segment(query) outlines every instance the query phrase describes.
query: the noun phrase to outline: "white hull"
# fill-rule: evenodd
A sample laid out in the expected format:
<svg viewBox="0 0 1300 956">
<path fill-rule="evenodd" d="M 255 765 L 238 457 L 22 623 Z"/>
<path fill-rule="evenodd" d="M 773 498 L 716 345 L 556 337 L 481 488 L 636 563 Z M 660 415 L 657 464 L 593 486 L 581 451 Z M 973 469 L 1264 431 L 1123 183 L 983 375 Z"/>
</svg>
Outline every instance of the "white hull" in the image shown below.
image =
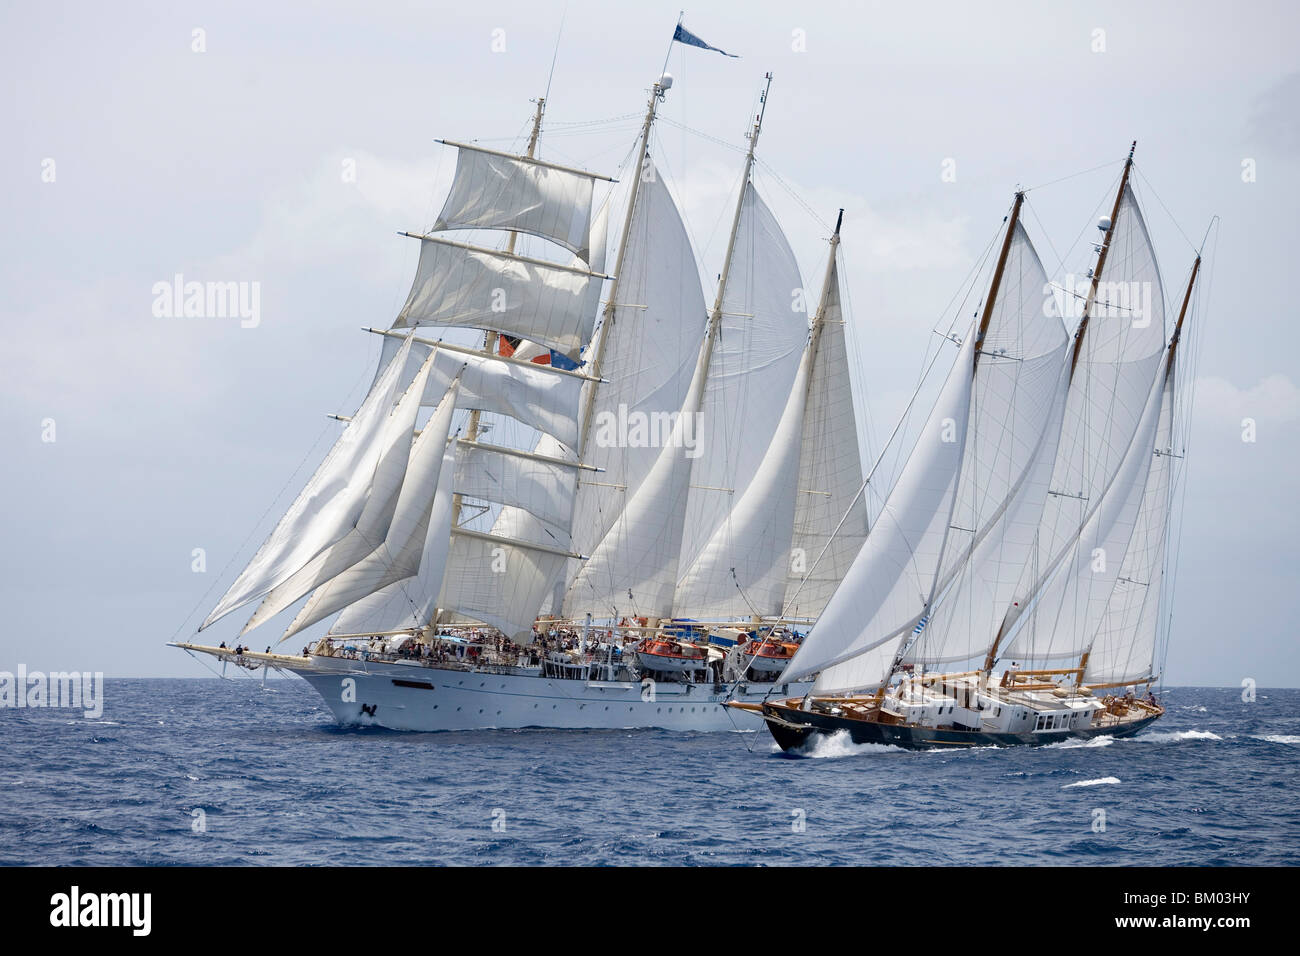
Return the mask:
<svg viewBox="0 0 1300 956">
<path fill-rule="evenodd" d="M 382 663 L 314 656 L 299 666 L 281 666 L 302 676 L 319 692 L 339 723 L 350 726 L 376 726 L 405 731 L 429 731 L 526 728 L 589 729 L 655 728 L 679 731 L 761 730 L 762 717 L 725 706 L 729 685 L 717 691 L 712 683 L 592 681 L 431 668 L 414 663 Z M 769 695 L 787 697 L 806 693 L 811 683 L 740 684 L 733 699 L 757 703 Z"/>
</svg>

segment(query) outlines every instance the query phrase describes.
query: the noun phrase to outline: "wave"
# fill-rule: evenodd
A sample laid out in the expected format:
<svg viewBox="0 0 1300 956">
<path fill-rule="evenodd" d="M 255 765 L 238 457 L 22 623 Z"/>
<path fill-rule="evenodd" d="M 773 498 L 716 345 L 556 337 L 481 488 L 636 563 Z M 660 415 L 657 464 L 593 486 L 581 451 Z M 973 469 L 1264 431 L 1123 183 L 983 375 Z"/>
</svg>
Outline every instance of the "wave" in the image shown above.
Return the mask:
<svg viewBox="0 0 1300 956">
<path fill-rule="evenodd" d="M 1119 779 L 1112 776 L 1076 782 L 1064 785 L 1061 789 L 1066 789 L 1078 787 L 1088 787 L 1100 785 L 1117 785 L 1121 783 Z"/>
<path fill-rule="evenodd" d="M 1099 736 L 1086 739 L 1069 739 L 1045 745 L 1040 748 L 1044 750 L 1053 749 L 1064 749 L 1097 748 L 1109 746 L 1115 743 L 1116 738 L 1109 736 Z"/>
<path fill-rule="evenodd" d="M 1270 735 L 1255 735 L 1255 739 L 1273 743 L 1290 744 L 1300 744 L 1300 735 L 1268 734 Z"/>
<path fill-rule="evenodd" d="M 1183 731 L 1159 731 L 1140 734 L 1130 739 L 1148 742 L 1179 742 L 1195 740 L 1203 740 L 1222 741 L 1222 737 L 1212 732 L 1197 730 L 1187 730 Z"/>
<path fill-rule="evenodd" d="M 798 751 L 801 756 L 816 759 L 831 759 L 880 753 L 905 752 L 904 748 L 872 743 L 860 744 L 853 741 L 849 732 L 845 730 L 839 730 L 829 736 L 815 735 L 805 747 Z"/>
</svg>

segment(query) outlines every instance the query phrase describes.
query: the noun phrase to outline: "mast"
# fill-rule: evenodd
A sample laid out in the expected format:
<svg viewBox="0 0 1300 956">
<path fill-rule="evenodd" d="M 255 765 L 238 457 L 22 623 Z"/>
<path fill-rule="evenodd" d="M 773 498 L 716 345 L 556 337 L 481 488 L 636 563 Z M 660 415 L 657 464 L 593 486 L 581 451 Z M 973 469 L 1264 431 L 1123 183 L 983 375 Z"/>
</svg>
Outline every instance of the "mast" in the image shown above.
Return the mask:
<svg viewBox="0 0 1300 956">
<path fill-rule="evenodd" d="M 991 281 L 989 291 L 977 330 L 972 356 L 971 375 L 975 375 L 978 367 L 981 345 L 991 323 L 1015 232 L 1018 224 L 1025 193 L 1017 190 L 1011 211 L 1008 215 L 1004 239 Z M 886 685 L 908 648 L 901 647 L 885 680 Z M 934 592 L 940 582 L 937 575 L 924 609 L 928 612 L 934 600 Z M 943 544 L 940 550 L 941 555 L 946 548 L 949 531 L 945 531 Z M 951 531 L 951 518 L 948 523 Z"/>
<path fill-rule="evenodd" d="M 541 97 L 536 100 L 536 107 L 526 153 L 527 158 L 534 158 L 540 134 L 546 101 L 546 97 Z M 473 409 L 470 413 L 466 427 L 466 440 L 473 442 L 477 441 L 480 432 L 481 410 Z M 453 496 L 451 525 L 454 529 L 458 525 L 463 505 L 463 496 L 458 493 Z M 493 340 L 497 333 L 488 329 L 484 334 L 482 353 L 493 354 Z M 519 233 L 511 230 L 506 249 L 507 254 L 514 254 Z"/>
<path fill-rule="evenodd" d="M 982 344 L 990 324 L 1009 254 L 1015 229 L 1017 225 L 1024 197 L 1024 191 L 1017 191 L 1015 197 L 1008 224 L 984 309 L 977 332 L 973 357 L 973 370 L 978 367 Z"/>
<path fill-rule="evenodd" d="M 653 85 L 639 139 L 638 162 L 630 187 L 629 199 L 621 231 L 614 275 L 602 317 L 602 328 L 598 339 L 594 344 L 590 373 L 593 378 L 598 379 L 607 341 L 617 313 L 616 305 L 632 223 L 646 163 L 649 156 L 649 137 L 657 112 L 657 107 L 671 85 L 671 79 L 665 72 Z M 579 443 L 576 449 L 578 460 L 582 459 L 590 432 L 591 414 L 595 399 L 596 387 L 594 383 L 586 392 L 580 419 Z"/>
<path fill-rule="evenodd" d="M 820 293 L 818 307 L 812 319 L 809 342 L 806 348 L 809 359 L 809 374 L 805 386 L 805 394 L 811 391 L 813 381 L 812 368 L 815 362 L 823 328 L 827 305 L 835 275 L 836 256 L 839 244 L 844 210 L 840 207 L 834 229 L 829 241 L 829 254 Z M 785 612 L 787 606 L 793 606 L 793 601 L 783 601 L 782 611 L 768 630 L 760 647 L 765 646 L 771 638 L 787 620 L 788 616 Z M 753 615 L 751 622 L 757 629 L 762 621 L 761 615 Z M 796 597 L 803 584 L 802 580 L 795 592 Z M 771 74 L 768 73 L 769 87 Z"/>
<path fill-rule="evenodd" d="M 1201 256 L 1198 252 L 1193 264 L 1174 330 L 1167 349 L 1164 380 L 1166 385 L 1172 387 L 1171 380 L 1174 374 L 1176 353 L 1183 329 L 1201 262 Z M 1097 636 L 1095 633 L 1087 649 L 1082 653 L 1078 667 L 1076 684 L 1082 684 L 1085 677 L 1093 645 L 1095 645 Z M 1158 455 L 1167 453 L 1162 449 L 1157 447 L 1153 454 Z"/>
<path fill-rule="evenodd" d="M 1119 186 L 1113 203 L 1108 227 L 1105 232 L 1094 269 L 1088 295 L 1078 329 L 1075 334 L 1074 346 L 1071 354 L 1069 374 L 1072 381 L 1080 357 L 1092 309 L 1114 233 L 1122 200 L 1130 175 L 1137 141 L 1133 141 L 1124 165 Z M 994 641 L 985 657 L 983 672 L 986 677 L 991 671 L 1001 644 L 1006 636 L 1010 620 L 1005 616 Z"/>
<path fill-rule="evenodd" d="M 813 318 L 810 335 L 809 348 L 810 355 L 815 359 L 820 340 L 827 303 L 835 270 L 835 261 L 839 244 L 844 209 L 840 208 L 836 224 L 829 242 L 830 247 L 827 266 L 824 276 L 818 308 Z M 807 387 L 811 388 L 812 378 L 810 374 Z"/>
<path fill-rule="evenodd" d="M 715 338 L 721 322 L 723 302 L 732 261 L 746 194 L 754 163 L 756 147 L 760 134 L 773 74 L 769 71 L 765 74 L 766 86 L 760 98 L 760 109 L 751 131 L 746 135 L 749 141 L 739 195 L 736 206 L 714 305 L 706 338 L 710 341 Z M 706 353 L 704 372 L 707 381 L 708 370 L 712 352 L 711 347 Z"/>
<path fill-rule="evenodd" d="M 1169 346 L 1166 375 L 1172 375 L 1175 361 L 1175 352 L 1180 340 L 1193 289 L 1201 263 L 1201 256 L 1198 252 L 1193 265 L 1179 314 Z"/>
<path fill-rule="evenodd" d="M 1071 359 L 1070 374 L 1072 378 L 1079 359 L 1092 307 L 1100 281 L 1114 232 L 1123 195 L 1129 180 L 1136 144 L 1133 140 L 1123 170 L 1119 186 L 1112 208 L 1110 219 L 1099 252 L 1083 314 L 1076 335 L 1075 344 Z"/>
</svg>

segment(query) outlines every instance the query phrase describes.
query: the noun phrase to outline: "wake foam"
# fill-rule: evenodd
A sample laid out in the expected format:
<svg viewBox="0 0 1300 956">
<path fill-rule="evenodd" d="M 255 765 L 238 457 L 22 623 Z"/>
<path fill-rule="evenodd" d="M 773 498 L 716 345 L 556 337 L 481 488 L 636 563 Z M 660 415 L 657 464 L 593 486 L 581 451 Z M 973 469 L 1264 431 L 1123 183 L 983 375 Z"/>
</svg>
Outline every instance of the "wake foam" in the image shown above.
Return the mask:
<svg viewBox="0 0 1300 956">
<path fill-rule="evenodd" d="M 903 748 L 888 745 L 867 743 L 863 744 L 855 743 L 847 730 L 839 730 L 829 736 L 814 735 L 807 744 L 797 752 L 802 756 L 815 759 L 833 759 L 846 757 L 899 752 L 905 752 Z"/>
<path fill-rule="evenodd" d="M 1184 731 L 1159 731 L 1140 734 L 1131 738 L 1133 740 L 1149 742 L 1183 742 L 1197 740 L 1221 741 L 1223 738 L 1209 731 L 1193 730 Z"/>
<path fill-rule="evenodd" d="M 1066 789 L 1080 787 L 1089 787 L 1101 785 L 1117 785 L 1121 783 L 1120 779 L 1112 776 L 1076 782 L 1064 785 L 1061 789 Z"/>
</svg>

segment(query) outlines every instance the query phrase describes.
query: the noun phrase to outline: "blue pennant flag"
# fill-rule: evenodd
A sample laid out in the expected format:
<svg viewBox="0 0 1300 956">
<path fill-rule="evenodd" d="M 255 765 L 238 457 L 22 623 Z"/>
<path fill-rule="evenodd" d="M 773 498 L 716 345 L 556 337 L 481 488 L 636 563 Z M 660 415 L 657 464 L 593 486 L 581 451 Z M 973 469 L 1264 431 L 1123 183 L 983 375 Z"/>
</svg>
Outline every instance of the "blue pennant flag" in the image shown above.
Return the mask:
<svg viewBox="0 0 1300 956">
<path fill-rule="evenodd" d="M 567 356 L 554 350 L 550 350 L 550 366 L 570 371 L 578 370 L 580 364 Z"/>
<path fill-rule="evenodd" d="M 738 59 L 737 55 L 730 54 L 723 50 L 708 44 L 685 28 L 679 22 L 672 40 L 707 50 L 718 52 L 722 55 Z"/>
</svg>

